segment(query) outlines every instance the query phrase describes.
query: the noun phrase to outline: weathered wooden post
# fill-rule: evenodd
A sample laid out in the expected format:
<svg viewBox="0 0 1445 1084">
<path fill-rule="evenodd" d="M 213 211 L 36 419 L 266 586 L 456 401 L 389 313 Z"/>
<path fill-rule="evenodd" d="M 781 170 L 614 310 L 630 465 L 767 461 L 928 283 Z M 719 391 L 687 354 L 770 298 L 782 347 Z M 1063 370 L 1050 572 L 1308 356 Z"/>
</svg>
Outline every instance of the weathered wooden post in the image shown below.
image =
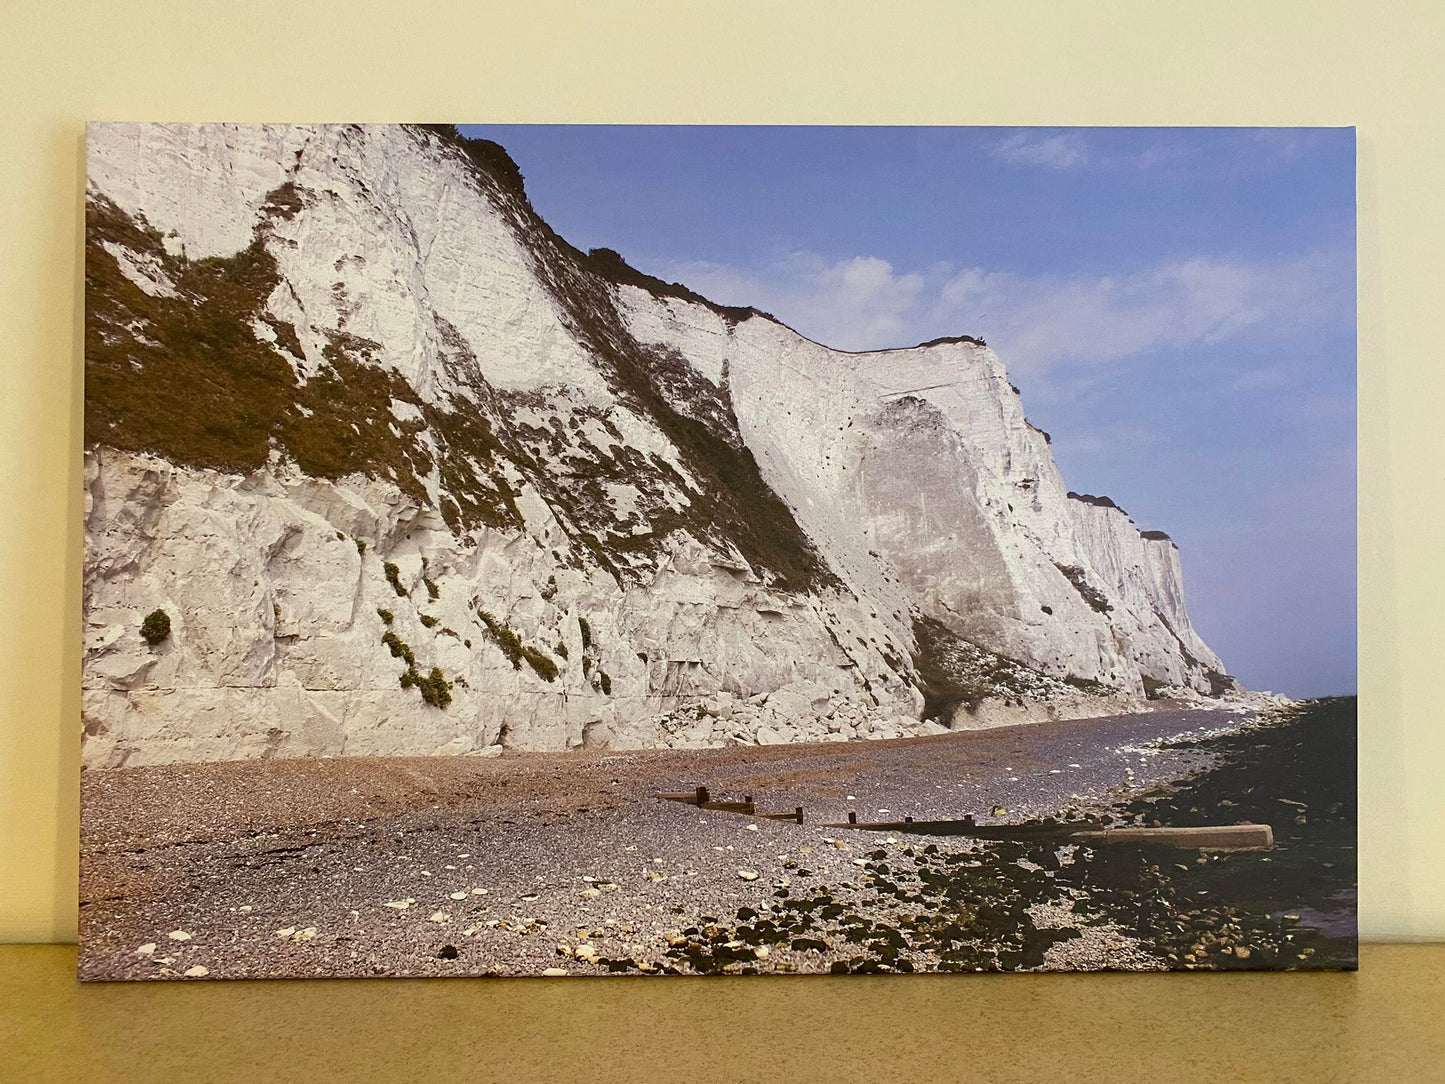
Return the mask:
<svg viewBox="0 0 1445 1084">
<path fill-rule="evenodd" d="M 1272 828 L 1267 825 L 1247 823 L 1234 825 L 1175 827 L 1125 827 L 1073 832 L 1068 837 L 1071 841 L 1092 844 L 1152 844 L 1204 850 L 1270 850 L 1274 843 Z"/>
<path fill-rule="evenodd" d="M 857 814 L 853 811 L 849 811 L 848 820 L 850 824 L 857 824 Z"/>
<path fill-rule="evenodd" d="M 709 794 L 708 789 L 704 786 L 698 786 L 696 790 L 696 805 L 701 808 L 706 805 L 709 800 Z"/>
<path fill-rule="evenodd" d="M 755 815 L 755 804 L 751 795 L 745 795 L 744 798 L 745 812 L 749 815 Z"/>
<path fill-rule="evenodd" d="M 914 819 L 912 816 L 905 816 L 905 823 L 912 823 Z"/>
<path fill-rule="evenodd" d="M 796 823 L 800 825 L 804 823 L 804 811 L 802 806 L 797 806 L 795 810 Z"/>
</svg>

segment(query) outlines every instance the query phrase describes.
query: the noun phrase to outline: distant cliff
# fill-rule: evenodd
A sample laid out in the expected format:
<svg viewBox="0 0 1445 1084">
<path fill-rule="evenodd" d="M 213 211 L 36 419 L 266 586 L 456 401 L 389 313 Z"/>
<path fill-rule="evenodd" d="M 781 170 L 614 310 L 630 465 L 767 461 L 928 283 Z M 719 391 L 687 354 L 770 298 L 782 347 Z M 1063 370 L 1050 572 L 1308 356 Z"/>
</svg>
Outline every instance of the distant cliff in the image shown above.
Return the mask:
<svg viewBox="0 0 1445 1084">
<path fill-rule="evenodd" d="M 1176 546 L 1159 531 L 1142 532 L 1112 501 L 1069 493 L 994 352 L 966 335 L 896 351 L 847 354 L 808 341 L 763 312 L 722 306 L 633 270 L 615 252 L 574 250 L 532 212 L 517 168 L 498 146 L 419 126 L 99 125 L 90 128 L 87 251 L 85 673 L 86 764 L 93 766 L 250 757 L 685 745 L 898 736 L 1019 717 L 1090 715 L 1174 691 L 1216 695 L 1238 688 L 1188 623 Z M 170 620 L 166 636 L 141 636 L 143 618 L 159 610 Z"/>
</svg>

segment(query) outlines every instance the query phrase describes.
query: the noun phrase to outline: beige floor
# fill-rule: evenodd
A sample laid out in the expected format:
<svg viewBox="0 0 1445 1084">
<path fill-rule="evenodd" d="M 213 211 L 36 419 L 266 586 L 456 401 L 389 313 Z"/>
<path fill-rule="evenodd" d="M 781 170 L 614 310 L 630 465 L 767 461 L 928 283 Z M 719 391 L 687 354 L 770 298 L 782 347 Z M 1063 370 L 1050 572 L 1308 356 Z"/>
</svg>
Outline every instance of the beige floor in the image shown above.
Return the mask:
<svg viewBox="0 0 1445 1084">
<path fill-rule="evenodd" d="M 75 949 L 68 946 L 0 946 L 0 1081 L 479 1081 L 668 1081 L 683 1084 L 795 1081 L 1145 1081 L 1400 1082 L 1445 1080 L 1445 945 L 1364 946 L 1359 974 L 1044 975 L 778 979 L 383 980 L 78 985 L 74 980 Z"/>
</svg>

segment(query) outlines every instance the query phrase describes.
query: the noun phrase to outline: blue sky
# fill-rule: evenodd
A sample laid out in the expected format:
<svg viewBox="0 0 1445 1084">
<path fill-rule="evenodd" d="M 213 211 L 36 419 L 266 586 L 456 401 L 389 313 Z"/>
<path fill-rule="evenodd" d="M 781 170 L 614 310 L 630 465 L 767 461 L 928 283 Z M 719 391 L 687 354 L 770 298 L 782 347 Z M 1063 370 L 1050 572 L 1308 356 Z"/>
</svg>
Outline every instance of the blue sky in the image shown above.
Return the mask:
<svg viewBox="0 0 1445 1084">
<path fill-rule="evenodd" d="M 1111 495 L 1143 527 L 1167 530 L 1181 546 L 1190 612 L 1198 630 L 1247 686 L 1306 696 L 1355 691 L 1355 277 L 1354 134 L 1352 129 L 1102 129 L 468 126 L 463 131 L 502 143 L 520 165 L 534 206 L 565 238 L 582 248 L 611 246 L 644 271 L 684 283 L 721 303 L 757 305 L 817 341 L 849 350 L 912 344 L 944 334 L 979 334 L 999 351 L 1032 420 L 1052 434 L 1055 456 L 1070 489 Z"/>
</svg>

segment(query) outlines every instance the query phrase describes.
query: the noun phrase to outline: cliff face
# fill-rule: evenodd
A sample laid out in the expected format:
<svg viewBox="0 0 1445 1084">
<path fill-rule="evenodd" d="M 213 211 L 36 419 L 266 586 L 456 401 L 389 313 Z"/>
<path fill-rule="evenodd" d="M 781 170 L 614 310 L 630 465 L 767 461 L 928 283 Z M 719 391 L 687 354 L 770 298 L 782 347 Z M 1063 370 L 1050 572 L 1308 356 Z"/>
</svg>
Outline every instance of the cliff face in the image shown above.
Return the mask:
<svg viewBox="0 0 1445 1084">
<path fill-rule="evenodd" d="M 531 212 L 512 164 L 494 147 L 411 127 L 99 125 L 89 131 L 84 754 L 90 766 L 267 756 L 458 752 L 879 737 L 971 724 L 989 704 L 1026 698 L 1075 715 L 1171 686 L 1207 692 L 1233 686 L 1187 622 L 1176 548 L 1165 538 L 1144 537 L 1118 508 L 1070 496 L 994 353 L 970 339 L 865 355 L 828 351 L 763 315 L 719 306 L 568 246 Z M 171 618 L 172 634 L 152 647 L 138 633 L 143 616 L 159 608 Z"/>
</svg>

